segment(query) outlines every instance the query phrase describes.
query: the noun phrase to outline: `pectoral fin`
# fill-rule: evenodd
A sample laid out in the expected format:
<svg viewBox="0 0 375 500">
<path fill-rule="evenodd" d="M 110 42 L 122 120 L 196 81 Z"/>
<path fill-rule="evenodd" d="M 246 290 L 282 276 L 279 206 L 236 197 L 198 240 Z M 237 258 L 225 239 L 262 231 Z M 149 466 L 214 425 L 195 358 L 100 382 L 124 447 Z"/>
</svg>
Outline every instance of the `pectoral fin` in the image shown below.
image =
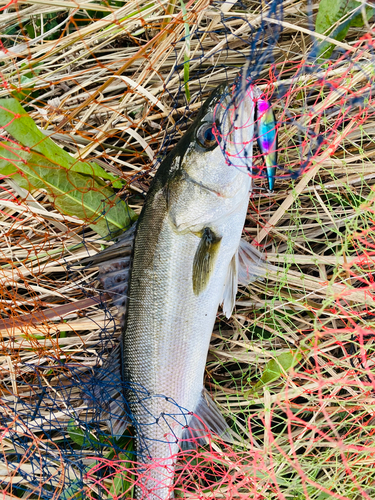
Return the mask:
<svg viewBox="0 0 375 500">
<path fill-rule="evenodd" d="M 227 274 L 226 281 L 224 285 L 223 298 L 222 304 L 223 312 L 228 319 L 231 317 L 234 308 L 237 291 L 238 279 L 238 251 L 233 256 L 230 264 L 228 268 Z"/>
<path fill-rule="evenodd" d="M 257 279 L 264 277 L 264 276 L 269 265 L 264 259 L 263 255 L 252 245 L 245 240 L 241 238 L 238 250 L 239 267 L 238 265 L 238 283 L 246 286 Z"/>
<path fill-rule="evenodd" d="M 237 252 L 233 256 L 229 266 L 223 292 L 222 303 L 223 312 L 228 319 L 231 317 L 235 303 L 237 291 L 237 285 L 239 284 L 247 286 L 250 283 L 255 280 L 263 277 L 270 266 L 265 261 L 262 254 L 258 250 L 245 240 L 241 239 Z"/>
<path fill-rule="evenodd" d="M 193 262 L 193 274 L 192 278 L 193 282 L 193 290 L 195 295 L 199 295 L 207 286 L 210 278 L 212 274 L 222 238 L 217 236 L 208 226 L 203 231 Z"/>
</svg>

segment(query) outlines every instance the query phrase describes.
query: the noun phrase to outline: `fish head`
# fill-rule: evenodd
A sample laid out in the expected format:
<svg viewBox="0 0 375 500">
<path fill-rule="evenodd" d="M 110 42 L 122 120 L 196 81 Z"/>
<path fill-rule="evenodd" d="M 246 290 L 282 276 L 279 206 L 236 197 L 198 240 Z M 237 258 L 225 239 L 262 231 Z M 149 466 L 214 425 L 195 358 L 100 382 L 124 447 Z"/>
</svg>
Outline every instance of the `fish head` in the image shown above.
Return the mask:
<svg viewBox="0 0 375 500">
<path fill-rule="evenodd" d="M 192 127 L 192 135 L 189 147 L 184 156 L 182 164 L 185 171 L 193 179 L 205 186 L 210 187 L 223 196 L 231 196 L 237 192 L 237 184 L 244 182 L 244 176 L 251 172 L 253 148 L 255 104 L 252 87 L 242 90 L 236 86 L 222 85 L 214 90 L 203 106 Z"/>
<path fill-rule="evenodd" d="M 251 86 L 243 91 L 234 86 L 222 85 L 215 89 L 203 105 L 195 121 L 176 147 L 171 159 L 169 209 L 172 220 L 179 230 L 191 229 L 193 218 L 198 231 L 201 226 L 224 216 L 234 210 L 238 204 L 248 197 L 252 180 L 248 172 L 251 168 L 254 133 L 255 102 Z"/>
</svg>

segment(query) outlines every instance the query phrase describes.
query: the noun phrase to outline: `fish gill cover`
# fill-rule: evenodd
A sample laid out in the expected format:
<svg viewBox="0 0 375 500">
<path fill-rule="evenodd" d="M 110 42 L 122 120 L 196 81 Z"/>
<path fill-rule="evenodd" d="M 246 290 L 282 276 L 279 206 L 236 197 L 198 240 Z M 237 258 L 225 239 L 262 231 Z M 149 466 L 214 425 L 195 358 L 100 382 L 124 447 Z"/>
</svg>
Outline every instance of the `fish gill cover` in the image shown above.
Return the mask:
<svg viewBox="0 0 375 500">
<path fill-rule="evenodd" d="M 269 264 L 266 277 L 238 290 L 235 312 L 228 321 L 219 309 L 206 366 L 205 384 L 235 436 L 230 444 L 207 432 L 207 446 L 180 453 L 174 476 L 175 498 L 271 499 L 375 498 L 374 445 L 374 257 L 375 253 L 374 178 L 374 40 L 371 3 L 286 0 L 230 2 L 189 1 L 129 2 L 113 0 L 80 3 L 74 1 L 44 2 L 1 2 L 0 105 L 1 240 L 0 463 L 1 498 L 130 499 L 145 472 L 135 465 L 134 440 L 137 421 L 120 438 L 111 429 L 107 400 L 125 384 L 114 376 L 108 358 L 119 342 L 120 328 L 110 295 L 100 286 L 95 269 L 82 270 L 77 263 L 105 248 L 137 218 L 158 164 L 186 130 L 212 88 L 226 81 L 232 85 L 233 99 L 213 129 L 229 167 L 245 168 L 255 181 L 243 235 L 264 253 Z M 230 146 L 233 115 L 256 84 L 256 96 L 271 103 L 278 135 L 275 191 L 268 190 L 265 157 L 255 136 L 253 158 L 244 157 L 238 140 L 238 156 Z M 175 414 L 186 412 L 176 405 Z"/>
</svg>

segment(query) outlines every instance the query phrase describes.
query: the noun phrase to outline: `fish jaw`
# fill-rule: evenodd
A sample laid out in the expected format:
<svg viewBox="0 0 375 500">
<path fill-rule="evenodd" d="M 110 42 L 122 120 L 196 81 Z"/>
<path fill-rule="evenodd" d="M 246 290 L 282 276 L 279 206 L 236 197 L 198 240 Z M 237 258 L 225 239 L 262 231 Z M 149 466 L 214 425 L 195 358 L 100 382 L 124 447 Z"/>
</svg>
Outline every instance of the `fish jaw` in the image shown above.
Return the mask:
<svg viewBox="0 0 375 500">
<path fill-rule="evenodd" d="M 215 123 L 220 123 L 218 132 L 218 136 L 221 140 L 221 148 L 224 154 L 227 164 L 238 169 L 244 173 L 252 175 L 253 146 L 256 106 L 258 90 L 254 85 L 234 85 L 231 91 L 231 99 L 227 98 L 223 102 L 218 104 L 215 110 Z"/>
</svg>

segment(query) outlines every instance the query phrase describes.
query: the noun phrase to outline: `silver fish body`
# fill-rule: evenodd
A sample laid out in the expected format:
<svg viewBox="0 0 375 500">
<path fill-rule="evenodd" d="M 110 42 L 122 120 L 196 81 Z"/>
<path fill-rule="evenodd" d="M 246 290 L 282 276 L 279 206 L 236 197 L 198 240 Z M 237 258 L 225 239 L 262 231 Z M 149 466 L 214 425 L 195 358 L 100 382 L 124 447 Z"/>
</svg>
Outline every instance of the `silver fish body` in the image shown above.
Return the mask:
<svg viewBox="0 0 375 500">
<path fill-rule="evenodd" d="M 231 260 L 237 250 L 247 210 L 249 184 L 240 172 L 242 197 L 232 212 L 224 215 L 218 220 L 213 220 L 210 225 L 214 232 L 222 236 L 220 249 L 215 268 L 207 287 L 199 296 L 194 294 L 192 284 L 192 264 L 199 242 L 199 237 L 189 231 L 180 233 L 170 218 L 163 195 L 158 196 L 148 208 L 144 222 L 139 226 L 136 240 L 131 283 L 128 319 L 124 339 L 124 358 L 126 378 L 130 381 L 134 390 L 127 395 L 132 411 L 137 422 L 138 446 L 143 455 L 152 457 L 155 464 L 172 465 L 172 458 L 179 450 L 178 441 L 181 437 L 183 426 L 189 424 L 187 412 L 194 412 L 202 395 L 204 373 L 209 344 L 219 304 L 222 300 L 224 285 Z M 155 485 L 151 483 L 150 488 L 155 488 L 155 495 L 148 498 L 169 498 L 167 491 L 173 478 L 172 474 L 164 479 L 162 488 L 157 487 L 158 476 L 166 476 L 155 468 Z M 142 392 L 145 388 L 150 396 L 137 393 L 137 386 Z M 150 234 L 156 240 L 151 242 Z"/>
</svg>

